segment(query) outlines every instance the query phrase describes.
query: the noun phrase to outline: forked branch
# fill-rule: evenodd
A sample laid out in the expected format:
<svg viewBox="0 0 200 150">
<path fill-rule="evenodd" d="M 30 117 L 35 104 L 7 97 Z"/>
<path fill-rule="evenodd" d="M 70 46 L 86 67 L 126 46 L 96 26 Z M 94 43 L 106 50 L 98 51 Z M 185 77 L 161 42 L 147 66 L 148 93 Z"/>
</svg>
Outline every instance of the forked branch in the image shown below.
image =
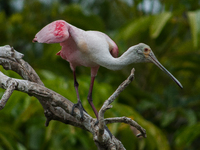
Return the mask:
<svg viewBox="0 0 200 150">
<path fill-rule="evenodd" d="M 134 67 L 131 71 L 131 73 L 127 79 L 122 83 L 121 84 L 116 90 L 104 103 L 99 112 L 99 139 L 101 139 L 101 137 L 104 133 L 104 128 L 105 124 L 119 122 L 123 122 L 128 124 L 134 127 L 140 131 L 141 133 L 137 135 L 138 137 L 141 136 L 146 137 L 146 133 L 145 129 L 144 129 L 136 122 L 129 118 L 125 117 L 110 118 L 106 120 L 104 119 L 104 115 L 105 111 L 113 107 L 110 105 L 119 95 L 133 80 L 134 78 L 134 74 L 135 70 Z"/>
<path fill-rule="evenodd" d="M 121 122 L 126 123 L 138 129 L 140 132 L 139 136 L 146 137 L 146 132 L 141 126 L 131 119 L 126 117 L 122 117 L 110 118 L 104 119 L 104 114 L 106 110 L 112 107 L 110 104 L 114 101 L 119 94 L 123 91 L 134 78 L 134 69 L 132 69 L 131 73 L 127 80 L 125 80 L 109 98 L 105 102 L 99 112 L 99 123 L 100 124 L 96 125 L 96 119 L 93 118 L 88 114 L 84 112 L 84 119 L 85 120 L 81 121 L 81 116 L 79 110 L 75 109 L 73 117 L 71 114 L 73 103 L 61 95 L 45 87 L 37 74 L 31 66 L 26 62 L 22 59 L 23 55 L 15 50 L 11 47 L 7 45 L 7 46 L 0 47 L 0 64 L 7 70 L 12 70 L 19 74 L 23 79 L 17 79 L 11 78 L 7 76 L 0 72 L 0 88 L 6 89 L 1 99 L 0 104 L 0 110 L 3 109 L 6 103 L 14 90 L 17 90 L 28 94 L 37 98 L 43 107 L 45 116 L 47 119 L 45 124 L 47 127 L 51 120 L 57 120 L 66 124 L 69 124 L 83 129 L 88 131 L 92 133 L 94 137 L 94 141 L 98 148 L 102 150 L 105 149 L 125 149 L 122 143 L 117 139 L 113 136 L 111 137 L 105 129 L 104 126 L 110 123 Z"/>
</svg>

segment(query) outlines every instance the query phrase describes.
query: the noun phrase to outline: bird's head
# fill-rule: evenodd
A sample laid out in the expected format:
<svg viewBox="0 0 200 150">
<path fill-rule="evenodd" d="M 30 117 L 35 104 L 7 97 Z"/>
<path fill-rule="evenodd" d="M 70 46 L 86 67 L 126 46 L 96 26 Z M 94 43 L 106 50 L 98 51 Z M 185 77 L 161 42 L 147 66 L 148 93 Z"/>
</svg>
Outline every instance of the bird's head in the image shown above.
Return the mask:
<svg viewBox="0 0 200 150">
<path fill-rule="evenodd" d="M 134 46 L 135 51 L 136 49 L 136 55 L 139 57 L 139 61 L 142 62 L 152 62 L 151 56 L 152 57 L 156 59 L 155 55 L 154 54 L 149 46 L 143 43 L 139 43 L 138 45 Z"/>
<path fill-rule="evenodd" d="M 139 43 L 141 44 L 136 45 L 135 49 L 138 56 L 140 58 L 140 62 L 151 62 L 155 64 L 157 66 L 164 72 L 169 76 L 170 76 L 173 81 L 181 88 L 183 88 L 183 86 L 181 84 L 169 71 L 158 61 L 153 52 L 149 46 L 143 43 Z"/>
</svg>

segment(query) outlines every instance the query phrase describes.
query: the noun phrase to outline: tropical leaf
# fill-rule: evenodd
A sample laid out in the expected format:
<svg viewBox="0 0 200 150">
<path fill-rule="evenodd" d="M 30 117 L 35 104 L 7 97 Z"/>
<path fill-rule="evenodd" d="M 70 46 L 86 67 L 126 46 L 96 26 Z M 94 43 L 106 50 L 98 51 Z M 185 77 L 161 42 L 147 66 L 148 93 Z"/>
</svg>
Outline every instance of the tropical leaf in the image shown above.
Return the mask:
<svg viewBox="0 0 200 150">
<path fill-rule="evenodd" d="M 174 122 L 174 120 L 176 116 L 176 112 L 174 111 L 170 111 L 172 112 L 166 112 L 163 114 L 161 126 L 165 127 L 171 123 L 173 120 Z"/>
<path fill-rule="evenodd" d="M 196 124 L 191 126 L 187 126 L 181 129 L 181 131 L 179 131 L 179 132 L 176 136 L 174 140 L 175 147 L 178 149 L 189 148 L 192 143 L 196 138 L 200 136 L 200 124 L 199 122 Z"/>
<path fill-rule="evenodd" d="M 10 150 L 14 150 L 13 146 L 11 144 L 10 139 L 9 139 L 5 136 L 1 134 L 0 135 L 1 144 L 0 148 L 3 148 L 4 145 L 6 148 Z"/>
<path fill-rule="evenodd" d="M 152 20 L 152 17 L 150 16 L 144 16 L 146 17 L 142 17 L 138 19 L 135 19 L 133 20 L 124 27 L 122 29 L 119 33 L 117 37 L 118 37 L 118 39 L 128 40 L 129 39 L 132 37 L 133 37 L 137 34 L 141 34 L 145 32 L 149 28 L 151 20 Z"/>
<path fill-rule="evenodd" d="M 172 16 L 172 13 L 170 12 L 163 12 L 163 13 L 153 16 L 153 21 L 151 22 L 150 31 L 150 36 L 153 38 L 157 38 L 160 34 L 167 22 Z"/>
<path fill-rule="evenodd" d="M 193 41 L 194 47 L 197 48 L 199 44 L 198 44 L 200 40 L 200 25 L 199 27 L 200 23 L 200 10 L 195 10 L 197 11 L 189 11 L 187 14 L 189 19 L 189 23 L 191 28 L 191 30 Z"/>
</svg>

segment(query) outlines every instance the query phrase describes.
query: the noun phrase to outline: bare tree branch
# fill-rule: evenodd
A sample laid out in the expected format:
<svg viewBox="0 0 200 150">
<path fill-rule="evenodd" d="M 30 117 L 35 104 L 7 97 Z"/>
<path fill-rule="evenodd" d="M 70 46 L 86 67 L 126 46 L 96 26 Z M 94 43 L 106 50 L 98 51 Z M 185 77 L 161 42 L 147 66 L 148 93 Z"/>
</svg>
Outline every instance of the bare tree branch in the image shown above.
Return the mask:
<svg viewBox="0 0 200 150">
<path fill-rule="evenodd" d="M 134 73 L 135 69 L 133 68 L 131 71 L 131 73 L 129 77 L 119 86 L 116 90 L 108 99 L 109 100 L 106 100 L 100 110 L 98 116 L 99 114 L 99 139 L 103 138 L 101 137 L 104 133 L 104 125 L 105 127 L 104 115 L 105 111 L 113 107 L 110 105 L 117 97 L 132 81 L 134 78 Z"/>
<path fill-rule="evenodd" d="M 17 59 L 21 59 L 24 55 L 14 50 L 14 48 L 9 46 L 10 45 L 7 45 L 0 47 L 1 55 L 0 56 L 2 57 L 9 58 L 14 60 Z"/>
<path fill-rule="evenodd" d="M 116 98 L 128 85 L 132 81 L 134 77 L 134 68 L 131 72 L 131 74 L 117 89 L 104 103 L 99 113 L 99 123 L 100 124 L 96 125 L 96 119 L 92 118 L 88 113 L 84 112 L 84 119 L 85 120 L 81 121 L 81 116 L 79 110 L 75 108 L 73 117 L 71 114 L 73 103 L 61 95 L 45 87 L 37 74 L 31 66 L 21 58 L 24 55 L 16 51 L 10 46 L 6 45 L 7 46 L 0 47 L 0 64 L 7 70 L 12 70 L 19 74 L 23 79 L 17 79 L 11 78 L 7 76 L 0 72 L 0 88 L 6 89 L 1 99 L 0 104 L 0 110 L 3 109 L 6 103 L 14 90 L 17 90 L 28 94 L 37 98 L 43 107 L 46 120 L 45 126 L 48 126 L 51 120 L 55 120 L 83 129 L 92 133 L 93 135 L 93 139 L 99 150 L 106 150 L 104 149 L 113 150 L 121 150 L 125 149 L 122 143 L 117 139 L 114 136 L 110 137 L 109 133 L 105 129 L 105 125 L 109 123 L 121 122 L 126 123 L 137 128 L 141 132 L 140 136 L 146 137 L 146 133 L 144 129 L 138 124 L 134 121 L 129 118 L 123 117 L 110 118 L 104 119 L 104 114 L 106 110 L 111 108 L 112 106 L 110 105 Z"/>
<path fill-rule="evenodd" d="M 6 103 L 12 94 L 15 89 L 15 86 L 18 84 L 15 82 L 13 82 L 9 84 L 6 90 L 1 99 L 0 104 L 0 110 L 4 108 L 6 104 Z"/>
<path fill-rule="evenodd" d="M 116 123 L 122 123 L 122 122 L 130 125 L 134 127 L 141 132 L 141 133 L 136 136 L 139 137 L 141 136 L 146 138 L 147 137 L 146 132 L 146 130 L 141 127 L 138 123 L 131 119 L 124 116 L 125 117 L 119 117 L 111 118 L 107 118 L 103 121 L 105 121 L 105 124 Z"/>
</svg>

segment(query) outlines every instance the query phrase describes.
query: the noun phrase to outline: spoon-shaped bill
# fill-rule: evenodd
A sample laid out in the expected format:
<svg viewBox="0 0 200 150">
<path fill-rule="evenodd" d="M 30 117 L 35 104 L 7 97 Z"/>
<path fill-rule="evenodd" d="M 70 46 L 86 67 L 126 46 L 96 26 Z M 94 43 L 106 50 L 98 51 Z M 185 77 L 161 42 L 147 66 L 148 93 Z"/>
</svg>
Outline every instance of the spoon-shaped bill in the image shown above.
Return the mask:
<svg viewBox="0 0 200 150">
<path fill-rule="evenodd" d="M 150 60 L 156 65 L 170 77 L 181 89 L 183 88 L 182 84 L 166 69 L 156 58 L 155 56 L 150 55 Z"/>
</svg>

